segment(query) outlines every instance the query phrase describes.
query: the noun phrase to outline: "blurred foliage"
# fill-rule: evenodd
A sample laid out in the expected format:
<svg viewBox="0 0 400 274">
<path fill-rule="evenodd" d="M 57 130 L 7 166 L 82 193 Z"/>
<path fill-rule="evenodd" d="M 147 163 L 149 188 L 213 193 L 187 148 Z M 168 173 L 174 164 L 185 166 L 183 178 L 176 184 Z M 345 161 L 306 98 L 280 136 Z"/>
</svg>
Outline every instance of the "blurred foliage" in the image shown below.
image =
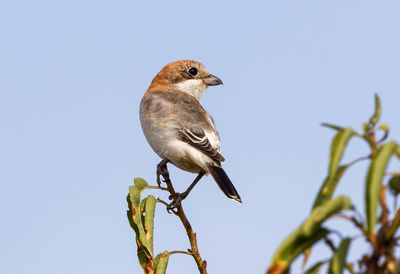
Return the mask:
<svg viewBox="0 0 400 274">
<path fill-rule="evenodd" d="M 330 252 L 331 256 L 316 263 L 302 273 L 307 274 L 316 274 L 325 268 L 327 273 L 334 274 L 348 273 L 385 274 L 400 273 L 400 264 L 396 258 L 395 247 L 399 244 L 400 210 L 397 206 L 397 196 L 400 192 L 400 171 L 388 172 L 388 166 L 391 159 L 395 157 L 400 160 L 400 145 L 394 141 L 386 141 L 389 135 L 389 127 L 385 124 L 379 124 L 382 111 L 380 98 L 376 94 L 374 113 L 367 122 L 363 124 L 361 133 L 351 128 L 328 124 L 322 125 L 336 131 L 331 143 L 328 172 L 314 201 L 310 214 L 303 223 L 292 232 L 281 244 L 278 248 L 267 271 L 268 274 L 286 274 L 291 273 L 291 268 L 294 261 L 303 254 L 303 267 L 305 267 L 314 247 L 319 244 L 325 244 Z M 350 199 L 345 196 L 334 197 L 335 191 L 343 176 L 350 167 L 361 161 L 369 161 L 364 187 L 364 214 L 358 212 Z M 358 139 L 367 144 L 369 149 L 366 155 L 347 163 L 342 163 L 343 156 L 351 139 Z M 347 236 L 323 224 L 334 217 L 341 218 L 346 222 L 350 222 L 358 232 L 357 236 Z M 352 243 L 357 240 L 365 240 L 370 248 L 356 260 L 352 262 L 348 260 L 347 256 Z M 389 206 L 387 201 L 388 197 L 394 201 L 394 206 Z M 378 139 L 378 134 L 383 136 Z M 338 240 L 333 240 L 336 236 Z"/>
</svg>

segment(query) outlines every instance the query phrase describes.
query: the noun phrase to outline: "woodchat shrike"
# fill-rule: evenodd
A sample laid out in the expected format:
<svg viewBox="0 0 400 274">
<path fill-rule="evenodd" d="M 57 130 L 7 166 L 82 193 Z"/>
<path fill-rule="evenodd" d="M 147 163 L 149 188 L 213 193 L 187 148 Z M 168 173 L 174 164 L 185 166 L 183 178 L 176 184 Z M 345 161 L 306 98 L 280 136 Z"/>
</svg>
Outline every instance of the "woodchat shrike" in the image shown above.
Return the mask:
<svg viewBox="0 0 400 274">
<path fill-rule="evenodd" d="M 169 209 L 175 208 L 185 198 L 200 179 L 207 174 L 211 174 L 218 185 L 228 198 L 241 202 L 241 199 L 233 184 L 221 166 L 224 158 L 220 153 L 220 138 L 214 124 L 213 120 L 200 103 L 200 99 L 207 87 L 221 85 L 222 81 L 217 77 L 209 73 L 201 63 L 191 60 L 179 60 L 168 64 L 155 76 L 140 103 L 140 120 L 145 137 L 152 148 L 162 159 L 158 166 L 158 170 L 169 162 L 183 170 L 194 173 L 198 173 L 197 177 L 185 192 L 179 194 L 179 199 L 170 204 Z M 159 171 L 157 171 L 157 181 L 160 185 Z"/>
</svg>

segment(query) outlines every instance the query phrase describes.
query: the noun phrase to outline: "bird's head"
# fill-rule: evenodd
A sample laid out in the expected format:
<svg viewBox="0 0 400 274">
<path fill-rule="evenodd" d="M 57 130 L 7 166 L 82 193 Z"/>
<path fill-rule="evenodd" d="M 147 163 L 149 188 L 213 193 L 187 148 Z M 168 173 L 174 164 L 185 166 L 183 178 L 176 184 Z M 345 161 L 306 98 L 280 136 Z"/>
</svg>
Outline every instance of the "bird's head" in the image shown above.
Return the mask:
<svg viewBox="0 0 400 274">
<path fill-rule="evenodd" d="M 175 61 L 168 64 L 156 75 L 147 91 L 158 91 L 176 89 L 183 91 L 195 97 L 199 100 L 206 88 L 209 86 L 221 85 L 222 81 L 217 77 L 209 73 L 207 69 L 199 62 L 191 60 L 178 60 L 180 61 Z"/>
</svg>

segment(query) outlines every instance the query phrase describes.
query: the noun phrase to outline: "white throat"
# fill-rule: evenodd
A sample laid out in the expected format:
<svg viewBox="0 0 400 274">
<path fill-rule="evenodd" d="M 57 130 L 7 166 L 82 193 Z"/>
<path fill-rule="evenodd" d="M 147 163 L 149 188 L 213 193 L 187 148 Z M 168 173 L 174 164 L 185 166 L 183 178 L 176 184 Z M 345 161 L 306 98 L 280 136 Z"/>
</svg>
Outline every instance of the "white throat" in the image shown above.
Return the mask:
<svg viewBox="0 0 400 274">
<path fill-rule="evenodd" d="M 207 87 L 201 79 L 189 79 L 179 83 L 175 84 L 175 85 L 178 89 L 187 93 L 193 96 L 199 101 L 202 96 L 204 92 Z"/>
</svg>

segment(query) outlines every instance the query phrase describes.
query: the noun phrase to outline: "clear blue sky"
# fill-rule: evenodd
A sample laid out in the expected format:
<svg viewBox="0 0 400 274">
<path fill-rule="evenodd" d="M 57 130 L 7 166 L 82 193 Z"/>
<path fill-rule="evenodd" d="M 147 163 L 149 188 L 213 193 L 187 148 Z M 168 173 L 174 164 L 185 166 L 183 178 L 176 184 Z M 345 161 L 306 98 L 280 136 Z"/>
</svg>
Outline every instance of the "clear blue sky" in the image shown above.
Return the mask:
<svg viewBox="0 0 400 274">
<path fill-rule="evenodd" d="M 193 226 L 198 233 L 199 247 L 211 273 L 263 273 L 277 246 L 308 214 L 312 201 L 327 171 L 329 146 L 333 132 L 320 126 L 321 121 L 359 127 L 372 113 L 374 92 L 380 93 L 383 103 L 383 120 L 392 126 L 392 138 L 400 139 L 400 35 L 400 5 L 398 1 L 202 1 L 27 1 L 15 0 L 0 2 L 0 217 L 0 273 L 31 274 L 142 273 L 137 262 L 134 236 L 125 217 L 127 190 L 134 177 L 142 177 L 154 183 L 156 164 L 159 160 L 142 135 L 138 114 L 139 101 L 154 75 L 164 64 L 177 59 L 197 59 L 224 81 L 224 85 L 208 89 L 202 102 L 214 117 L 222 139 L 222 153 L 227 160 L 223 165 L 243 198 L 243 206 L 226 199 L 211 178 L 203 179 L 184 204 Z M 156 251 L 184 249 L 189 246 L 180 223 L 160 206 L 156 213 Z M 337 193 L 349 193 L 361 208 L 365 164 L 348 172 Z M 170 259 L 169 274 L 197 273 L 191 257 L 176 255 Z M 170 168 L 177 189 L 184 190 L 195 176 Z M 347 160 L 366 154 L 366 146 L 353 141 Z M 324 257 L 324 248 L 312 258 Z M 352 255 L 363 249 L 356 247 Z"/>
</svg>

